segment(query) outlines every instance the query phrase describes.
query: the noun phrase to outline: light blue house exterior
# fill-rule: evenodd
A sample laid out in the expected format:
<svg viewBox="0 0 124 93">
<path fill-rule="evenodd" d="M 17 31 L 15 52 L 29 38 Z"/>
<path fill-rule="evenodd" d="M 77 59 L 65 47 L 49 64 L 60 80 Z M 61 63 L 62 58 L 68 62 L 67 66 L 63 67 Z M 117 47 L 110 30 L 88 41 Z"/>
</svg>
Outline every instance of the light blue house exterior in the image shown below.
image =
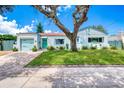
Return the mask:
<svg viewBox="0 0 124 93">
<path fill-rule="evenodd" d="M 37 33 L 18 33 L 17 36 L 17 46 L 15 47 L 17 47 L 19 51 L 31 51 L 34 46 L 36 46 L 38 50 L 39 48 L 40 50 L 40 35 Z"/>
<path fill-rule="evenodd" d="M 90 47 L 94 47 L 94 46 L 98 48 L 107 47 L 109 47 L 108 40 L 108 35 L 102 32 L 92 29 L 86 29 L 82 31 L 80 31 L 78 32 L 77 39 L 77 47 L 80 48 L 83 46 L 86 46 L 90 48 Z"/>
<path fill-rule="evenodd" d="M 31 51 L 31 50 L 35 45 L 37 48 L 38 49 L 44 49 L 48 47 L 49 46 L 59 47 L 62 46 L 68 49 L 70 49 L 70 40 L 68 39 L 64 33 L 18 33 L 17 36 L 17 47 L 19 50 L 20 51 Z M 81 49 L 83 45 L 84 46 L 90 47 L 95 46 L 98 48 L 107 47 L 109 47 L 108 40 L 108 35 L 99 31 L 92 29 L 84 29 L 86 30 L 79 31 L 77 35 L 77 48 L 80 49 Z"/>
</svg>

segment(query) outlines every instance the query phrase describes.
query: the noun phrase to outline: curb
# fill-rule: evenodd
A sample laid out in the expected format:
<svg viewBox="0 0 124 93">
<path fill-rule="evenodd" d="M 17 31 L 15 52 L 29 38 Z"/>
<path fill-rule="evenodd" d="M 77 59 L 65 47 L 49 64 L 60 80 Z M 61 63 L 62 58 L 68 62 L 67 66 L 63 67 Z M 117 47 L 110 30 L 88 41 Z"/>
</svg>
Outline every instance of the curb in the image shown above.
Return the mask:
<svg viewBox="0 0 124 93">
<path fill-rule="evenodd" d="M 58 67 L 63 68 L 67 67 L 70 68 L 74 67 L 76 68 L 80 67 L 78 68 L 85 67 L 83 68 L 88 67 L 90 67 L 88 68 L 93 67 L 99 67 L 97 68 L 104 67 L 124 67 L 124 65 L 42 65 L 42 66 L 28 67 L 25 68 L 54 68 Z"/>
</svg>

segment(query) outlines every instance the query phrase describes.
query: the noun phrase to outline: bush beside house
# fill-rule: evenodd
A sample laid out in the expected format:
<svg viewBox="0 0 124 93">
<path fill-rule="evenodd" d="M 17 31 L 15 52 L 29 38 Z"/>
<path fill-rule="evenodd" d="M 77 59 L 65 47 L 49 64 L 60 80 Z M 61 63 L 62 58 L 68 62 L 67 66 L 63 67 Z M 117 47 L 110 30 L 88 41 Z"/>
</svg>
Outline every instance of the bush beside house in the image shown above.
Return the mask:
<svg viewBox="0 0 124 93">
<path fill-rule="evenodd" d="M 56 49 L 52 46 L 47 47 L 48 50 L 54 50 Z"/>
<path fill-rule="evenodd" d="M 82 46 L 82 50 L 85 50 L 89 48 L 86 46 Z"/>
<path fill-rule="evenodd" d="M 50 51 L 55 50 L 65 50 L 65 47 L 62 46 L 58 47 L 55 48 L 54 46 L 50 46 L 46 49 L 48 50 L 52 50 Z"/>
<path fill-rule="evenodd" d="M 108 49 L 108 47 L 104 47 L 101 49 Z"/>
<path fill-rule="evenodd" d="M 14 53 L 15 52 L 19 50 L 15 47 L 12 49 Z"/>
<path fill-rule="evenodd" d="M 66 48 L 62 46 L 61 47 L 60 45 L 59 50 L 64 50 Z"/>
<path fill-rule="evenodd" d="M 109 47 L 114 50 L 116 50 L 118 48 L 114 46 Z"/>
<path fill-rule="evenodd" d="M 33 52 L 36 52 L 37 51 L 37 47 L 35 45 L 32 49 Z"/>
</svg>

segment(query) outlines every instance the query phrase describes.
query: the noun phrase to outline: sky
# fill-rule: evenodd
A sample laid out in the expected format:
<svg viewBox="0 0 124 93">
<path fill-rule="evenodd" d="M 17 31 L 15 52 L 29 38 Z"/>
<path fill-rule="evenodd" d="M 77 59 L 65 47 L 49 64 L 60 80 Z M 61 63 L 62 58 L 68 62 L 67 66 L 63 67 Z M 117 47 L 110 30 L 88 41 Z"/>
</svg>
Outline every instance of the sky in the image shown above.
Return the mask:
<svg viewBox="0 0 124 93">
<path fill-rule="evenodd" d="M 48 33 L 49 32 L 61 32 L 61 31 L 51 20 L 47 18 L 41 13 L 33 7 L 31 6 L 25 5 L 18 5 L 16 6 L 15 6 L 12 12 L 8 12 L 3 15 L 0 15 L 0 34 L 14 34 L 22 32 L 36 32 L 36 25 L 40 22 L 41 22 L 43 26 L 44 32 Z M 84 22 L 80 28 L 84 28 L 88 26 L 97 25 L 103 25 L 103 27 L 107 30 L 108 34 L 116 34 L 121 31 L 124 31 L 124 6 L 115 5 L 108 5 L 110 6 L 104 5 L 92 5 L 94 6 L 90 6 L 90 8 L 88 12 L 88 19 L 85 23 Z M 61 22 L 71 31 L 73 31 L 73 26 L 72 13 L 74 9 L 74 6 L 66 5 L 68 6 L 59 7 L 58 9 L 59 13 L 57 13 L 57 15 Z"/>
</svg>

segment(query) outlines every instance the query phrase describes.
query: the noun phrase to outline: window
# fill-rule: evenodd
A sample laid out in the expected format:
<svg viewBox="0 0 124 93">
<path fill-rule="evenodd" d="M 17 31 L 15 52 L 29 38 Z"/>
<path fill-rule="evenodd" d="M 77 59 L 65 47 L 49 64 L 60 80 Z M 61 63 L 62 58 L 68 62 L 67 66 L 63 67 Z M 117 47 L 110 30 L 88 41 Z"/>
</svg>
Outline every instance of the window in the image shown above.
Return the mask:
<svg viewBox="0 0 124 93">
<path fill-rule="evenodd" d="M 80 38 L 78 36 L 77 38 L 77 43 L 81 42 L 80 41 Z"/>
<path fill-rule="evenodd" d="M 99 37 L 99 42 L 103 42 L 101 37 L 100 39 Z"/>
<path fill-rule="evenodd" d="M 55 43 L 58 44 L 64 44 L 64 39 L 55 39 Z"/>
<path fill-rule="evenodd" d="M 91 42 L 91 38 L 88 38 L 88 42 Z"/>
<path fill-rule="evenodd" d="M 99 42 L 100 43 L 101 41 L 102 43 L 104 38 L 102 37 L 98 37 L 100 38 L 88 38 L 88 41 L 89 43 L 94 42 L 98 43 Z"/>
</svg>

